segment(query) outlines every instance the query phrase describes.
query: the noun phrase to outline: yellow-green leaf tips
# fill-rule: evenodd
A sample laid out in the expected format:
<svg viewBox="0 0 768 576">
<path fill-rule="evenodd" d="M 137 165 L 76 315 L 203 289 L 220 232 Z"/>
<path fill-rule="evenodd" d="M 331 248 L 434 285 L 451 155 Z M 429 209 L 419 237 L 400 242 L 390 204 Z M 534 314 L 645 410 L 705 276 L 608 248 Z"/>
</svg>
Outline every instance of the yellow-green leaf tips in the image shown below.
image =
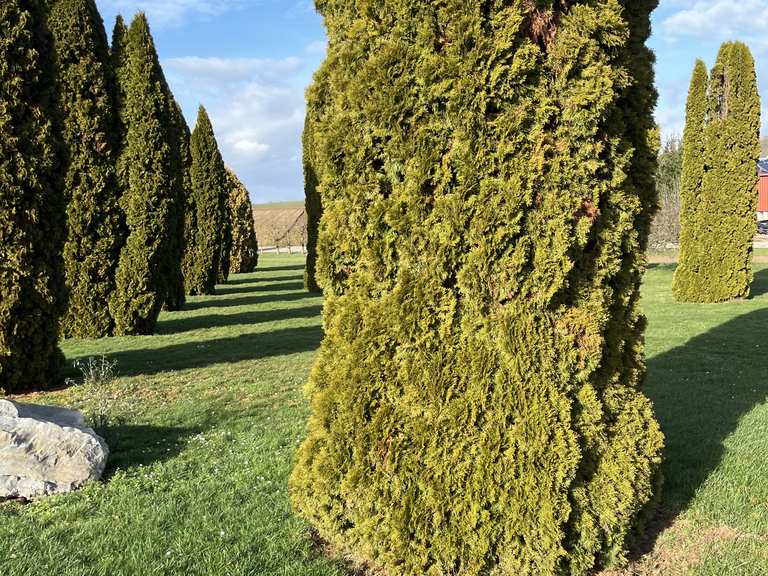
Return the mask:
<svg viewBox="0 0 768 576">
<path fill-rule="evenodd" d="M 579 576 L 623 561 L 629 536 L 655 488 L 663 440 L 649 400 L 638 390 L 644 379 L 643 320 L 638 304 L 645 248 L 655 204 L 656 149 L 653 145 L 653 55 L 646 47 L 655 0 L 506 1 L 317 0 L 328 30 L 327 93 L 312 128 L 312 153 L 322 205 L 316 278 L 325 295 L 323 341 L 307 387 L 312 405 L 307 438 L 299 449 L 289 486 L 292 505 L 337 552 L 384 568 L 390 576 Z"/>
</svg>

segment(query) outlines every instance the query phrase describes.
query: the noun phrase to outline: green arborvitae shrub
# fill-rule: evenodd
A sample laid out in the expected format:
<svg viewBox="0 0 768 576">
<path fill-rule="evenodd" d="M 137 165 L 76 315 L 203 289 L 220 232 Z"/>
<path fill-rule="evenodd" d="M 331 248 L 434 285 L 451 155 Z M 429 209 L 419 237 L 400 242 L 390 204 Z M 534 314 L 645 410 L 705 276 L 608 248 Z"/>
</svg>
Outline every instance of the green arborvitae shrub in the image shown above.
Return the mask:
<svg viewBox="0 0 768 576">
<path fill-rule="evenodd" d="M 231 265 L 231 256 L 233 237 L 232 223 L 230 217 L 230 206 L 231 183 L 227 174 L 227 187 L 225 190 L 225 194 L 222 198 L 222 208 L 223 214 L 220 244 L 219 271 L 217 277 L 218 283 L 223 284 L 227 282 L 229 277 Z"/>
<path fill-rule="evenodd" d="M 196 126 L 191 137 L 191 178 L 193 202 L 195 207 L 195 229 L 192 245 L 188 247 L 191 261 L 185 266 L 187 293 L 193 295 L 213 294 L 219 273 L 225 224 L 228 219 L 222 199 L 227 197 L 227 173 L 215 137 L 210 120 L 205 109 L 201 105 Z"/>
<path fill-rule="evenodd" d="M 644 378 L 643 318 L 637 305 L 650 223 L 656 208 L 655 175 L 653 56 L 646 47 L 655 0 L 589 0 L 551 3 L 520 1 L 490 3 L 479 0 L 419 3 L 385 0 L 356 3 L 327 0 L 318 2 L 328 30 L 329 101 L 312 132 L 323 210 L 319 236 L 317 278 L 325 296 L 325 337 L 308 383 L 312 414 L 289 484 L 292 504 L 337 551 L 382 567 L 391 575 L 580 576 L 623 561 L 628 537 L 657 484 L 663 439 L 649 401 L 639 390 Z"/>
<path fill-rule="evenodd" d="M 68 155 L 65 179 L 66 218 L 68 233 L 64 249 L 65 276 L 69 294 L 67 310 L 62 320 L 62 335 L 66 337 L 95 338 L 111 336 L 114 324 L 107 304 L 115 289 L 115 272 L 124 236 L 115 171 L 115 136 L 116 124 L 108 40 L 94 0 L 55 0 L 52 4 L 49 21 L 55 49 L 58 104 L 63 116 L 63 133 Z"/>
<path fill-rule="evenodd" d="M 754 61 L 748 47 L 741 42 L 723 44 L 710 75 L 705 107 L 705 122 L 701 122 L 701 87 L 692 88 L 688 122 L 684 166 L 686 208 L 682 221 L 681 264 L 674 283 L 675 295 L 679 300 L 691 302 L 718 302 L 748 297 L 753 276 L 752 266 L 753 244 L 756 231 L 757 179 L 756 163 L 760 153 L 760 105 Z M 694 76 L 694 84 L 700 84 L 705 75 L 698 64 Z"/>
<path fill-rule="evenodd" d="M 192 294 L 190 282 L 194 275 L 196 262 L 197 208 L 195 200 L 195 192 L 192 184 L 191 169 L 192 164 L 191 147 L 191 132 L 185 120 L 180 133 L 179 148 L 179 154 L 184 165 L 184 193 L 185 197 L 184 210 L 184 252 L 182 258 L 182 272 L 186 294 Z"/>
<path fill-rule="evenodd" d="M 170 117 L 168 121 L 169 137 L 173 159 L 173 168 L 175 200 L 172 206 L 172 221 L 171 248 L 167 265 L 167 291 L 165 307 L 170 310 L 181 310 L 186 302 L 186 291 L 183 270 L 183 264 L 186 247 L 186 234 L 185 230 L 187 213 L 187 198 L 191 196 L 191 182 L 189 173 L 191 162 L 189 146 L 189 129 L 180 107 L 173 96 L 168 86 L 167 95 L 169 102 Z"/>
<path fill-rule="evenodd" d="M 706 267 L 706 258 L 711 246 L 709 241 L 704 239 L 709 235 L 704 227 L 702 197 L 702 188 L 706 164 L 705 128 L 707 116 L 707 97 L 709 81 L 708 72 L 703 61 L 697 59 L 693 72 L 688 95 L 683 143 L 683 162 L 680 189 L 681 200 L 680 223 L 680 250 L 679 263 L 673 279 L 673 291 L 677 299 L 683 301 L 695 301 L 700 290 L 699 281 L 700 272 Z"/>
<path fill-rule="evenodd" d="M 62 172 L 63 161 L 55 99 L 55 87 L 52 42 L 46 23 L 43 2 L 34 0 L 3 0 L 0 4 L 0 392 L 15 393 L 60 385 L 63 356 L 57 346 L 60 317 L 65 305 L 64 279 L 62 254 L 65 230 Z"/>
<path fill-rule="evenodd" d="M 322 204 L 318 188 L 319 184 L 318 166 L 315 159 L 314 128 L 324 111 L 324 106 L 328 89 L 327 81 L 328 77 L 327 61 L 315 75 L 314 81 L 307 93 L 307 110 L 303 135 L 303 160 L 305 199 L 305 210 L 307 218 L 307 252 L 304 277 L 305 288 L 312 293 L 320 291 L 316 278 L 317 270 L 317 252 L 319 228 L 322 212 Z"/>
<path fill-rule="evenodd" d="M 256 269 L 258 262 L 258 246 L 255 233 L 252 206 L 249 194 L 247 189 L 232 170 L 227 171 L 229 186 L 229 220 L 232 233 L 230 263 L 229 274 L 251 273 Z"/>
<path fill-rule="evenodd" d="M 176 197 L 173 154 L 168 134 L 169 102 L 164 88 L 166 84 L 145 15 L 139 13 L 132 23 L 123 43 L 115 53 L 116 60 L 124 62 L 117 70 L 120 96 L 118 100 L 124 137 L 117 169 L 123 191 L 120 203 L 126 219 L 128 236 L 121 253 L 116 275 L 116 290 L 110 302 L 110 309 L 115 321 L 115 333 L 119 335 L 152 334 L 166 298 L 167 268 L 172 244 L 174 204 Z"/>
</svg>

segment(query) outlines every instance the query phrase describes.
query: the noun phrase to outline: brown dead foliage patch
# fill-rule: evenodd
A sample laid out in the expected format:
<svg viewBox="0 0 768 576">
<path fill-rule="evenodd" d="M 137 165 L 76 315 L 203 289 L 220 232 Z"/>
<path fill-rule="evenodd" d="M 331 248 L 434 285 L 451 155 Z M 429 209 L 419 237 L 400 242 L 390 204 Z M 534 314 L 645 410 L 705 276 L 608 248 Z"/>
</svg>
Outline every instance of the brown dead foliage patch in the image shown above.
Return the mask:
<svg viewBox="0 0 768 576">
<path fill-rule="evenodd" d="M 525 0 L 524 7 L 528 13 L 527 27 L 532 40 L 538 44 L 544 52 L 547 52 L 549 46 L 554 39 L 558 30 L 561 17 L 568 9 L 571 0 L 553 0 L 551 8 L 545 9 L 538 6 L 536 0 Z"/>
</svg>

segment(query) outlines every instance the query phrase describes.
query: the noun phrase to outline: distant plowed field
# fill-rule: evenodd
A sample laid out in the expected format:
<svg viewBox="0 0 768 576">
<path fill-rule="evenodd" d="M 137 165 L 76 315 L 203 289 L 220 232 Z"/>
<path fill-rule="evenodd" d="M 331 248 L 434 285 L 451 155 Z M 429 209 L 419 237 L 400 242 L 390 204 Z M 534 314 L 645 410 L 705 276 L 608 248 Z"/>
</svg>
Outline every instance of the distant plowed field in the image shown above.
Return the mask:
<svg viewBox="0 0 768 576">
<path fill-rule="evenodd" d="M 253 212 L 255 229 L 260 249 L 264 251 L 303 249 L 306 244 L 306 237 L 307 221 L 303 202 L 287 202 L 261 205 L 254 205 Z"/>
</svg>

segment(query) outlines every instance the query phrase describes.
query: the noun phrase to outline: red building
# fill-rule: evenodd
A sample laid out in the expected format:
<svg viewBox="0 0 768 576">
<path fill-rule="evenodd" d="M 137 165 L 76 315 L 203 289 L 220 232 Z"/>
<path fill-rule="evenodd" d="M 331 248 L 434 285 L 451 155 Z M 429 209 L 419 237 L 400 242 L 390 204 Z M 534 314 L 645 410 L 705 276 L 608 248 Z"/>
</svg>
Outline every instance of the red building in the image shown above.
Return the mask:
<svg viewBox="0 0 768 576">
<path fill-rule="evenodd" d="M 759 197 L 757 213 L 757 219 L 760 221 L 768 220 L 768 159 L 761 159 L 758 163 L 759 178 L 758 193 Z"/>
</svg>

